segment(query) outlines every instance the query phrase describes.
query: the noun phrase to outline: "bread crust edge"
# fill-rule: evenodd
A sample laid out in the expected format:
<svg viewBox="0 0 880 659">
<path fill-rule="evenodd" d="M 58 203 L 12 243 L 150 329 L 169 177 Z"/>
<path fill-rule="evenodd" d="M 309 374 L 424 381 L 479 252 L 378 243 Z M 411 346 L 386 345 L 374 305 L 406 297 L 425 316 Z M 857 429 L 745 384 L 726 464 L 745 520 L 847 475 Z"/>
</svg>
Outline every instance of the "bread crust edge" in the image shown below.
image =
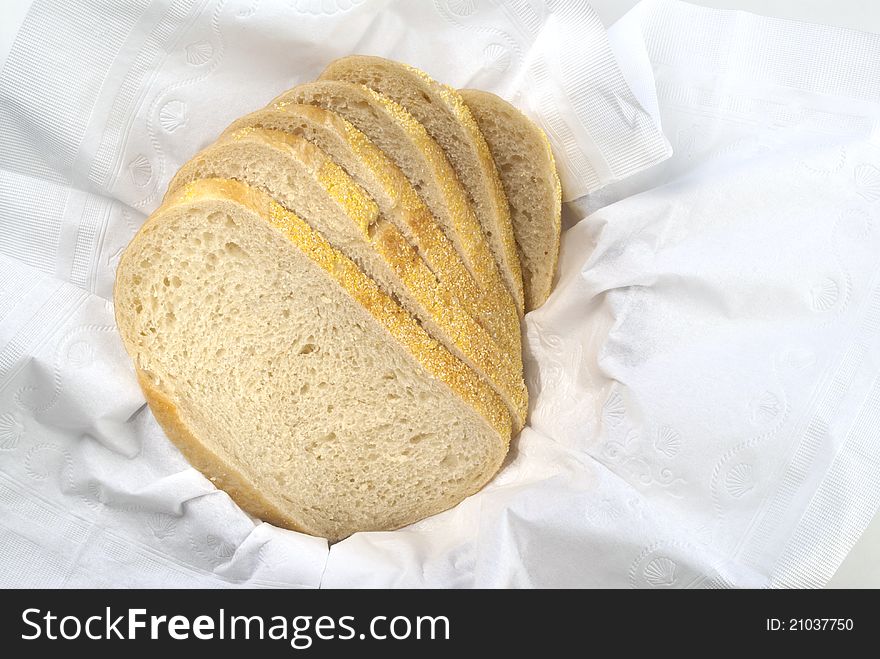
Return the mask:
<svg viewBox="0 0 880 659">
<path fill-rule="evenodd" d="M 241 472 L 203 444 L 184 423 L 177 406 L 170 397 L 154 385 L 146 374 L 136 368 L 137 378 L 151 411 L 167 436 L 192 466 L 207 477 L 218 489 L 226 492 L 238 506 L 251 515 L 281 528 L 316 535 L 314 531 L 309 531 L 302 524 L 280 509 L 260 493 Z"/>
<path fill-rule="evenodd" d="M 547 161 L 548 167 L 552 174 L 553 196 L 554 204 L 552 216 L 552 226 L 554 233 L 554 248 L 552 252 L 552 265 L 550 269 L 550 278 L 543 290 L 537 292 L 533 291 L 533 301 L 526 300 L 525 311 L 529 312 L 538 308 L 544 304 L 552 292 L 557 279 L 561 244 L 561 223 L 562 187 L 551 144 L 544 130 L 521 110 L 511 103 L 493 93 L 478 89 L 465 88 L 458 90 L 466 105 L 470 108 L 468 101 L 475 102 L 482 102 L 494 112 L 502 116 L 505 111 L 514 111 L 520 118 L 521 124 L 528 132 L 532 133 L 541 144 Z M 473 109 L 470 114 L 474 115 Z"/>
</svg>

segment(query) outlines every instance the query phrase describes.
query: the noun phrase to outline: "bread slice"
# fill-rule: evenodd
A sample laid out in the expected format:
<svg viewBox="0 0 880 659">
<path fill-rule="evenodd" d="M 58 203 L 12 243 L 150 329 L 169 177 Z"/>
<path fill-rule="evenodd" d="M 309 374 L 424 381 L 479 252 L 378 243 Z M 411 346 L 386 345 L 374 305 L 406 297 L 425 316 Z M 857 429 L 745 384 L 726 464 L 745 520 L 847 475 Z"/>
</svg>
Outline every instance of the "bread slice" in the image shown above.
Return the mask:
<svg viewBox="0 0 880 659">
<path fill-rule="evenodd" d="M 490 298 L 478 286 L 435 219 L 400 169 L 360 131 L 340 116 L 323 108 L 310 105 L 288 104 L 281 110 L 263 110 L 245 116 L 232 123 L 224 135 L 249 127 L 281 130 L 301 136 L 317 146 L 346 171 L 376 203 L 381 214 L 395 225 L 416 249 L 435 276 L 453 292 L 467 311 L 492 337 L 502 350 L 510 354 L 516 367 L 522 371 L 519 322 L 506 322 L 497 311 L 498 301 Z"/>
<path fill-rule="evenodd" d="M 261 192 L 237 182 L 218 180 L 195 181 L 167 197 L 125 250 L 118 269 L 114 297 L 118 327 L 156 417 L 187 458 L 226 491 L 249 513 L 278 525 L 337 540 L 361 530 L 391 530 L 451 507 L 483 486 L 499 467 L 509 444 L 510 420 L 501 399 L 469 368 L 454 357 L 367 276 L 302 220 Z"/>
<path fill-rule="evenodd" d="M 389 99 L 361 85 L 334 81 L 320 81 L 300 85 L 282 94 L 269 104 L 269 108 L 281 110 L 296 104 L 314 105 L 334 112 L 347 120 L 363 133 L 399 167 L 429 209 L 487 299 L 494 301 L 491 308 L 500 316 L 500 322 L 508 327 L 511 341 L 515 342 L 511 349 L 521 355 L 519 316 L 512 297 L 505 284 L 477 219 L 463 189 L 442 149 L 409 113 Z"/>
<path fill-rule="evenodd" d="M 395 101 L 410 113 L 442 147 L 465 189 L 468 199 L 475 209 L 495 258 L 520 312 L 525 308 L 521 267 L 516 247 L 507 200 L 491 154 L 483 136 L 462 98 L 455 89 L 437 82 L 424 72 L 408 65 L 378 57 L 366 56 L 349 56 L 332 61 L 319 77 L 319 80 L 339 80 L 365 85 Z"/>
<path fill-rule="evenodd" d="M 281 131 L 249 127 L 228 134 L 184 165 L 169 185 L 169 193 L 191 181 L 203 178 L 235 179 L 263 190 L 282 205 L 300 216 L 376 281 L 385 293 L 392 296 L 450 351 L 487 379 L 508 405 L 518 433 L 525 421 L 528 401 L 520 363 L 499 348 L 489 335 L 466 311 L 449 289 L 435 278 L 428 267 L 395 226 L 381 216 L 376 205 L 352 179 L 319 148 L 301 137 Z"/>
<path fill-rule="evenodd" d="M 511 220 L 522 267 L 526 312 L 541 306 L 550 294 L 558 258 L 561 226 L 561 186 L 550 144 L 542 130 L 516 108 L 494 94 L 480 90 L 466 89 L 460 92 L 488 145 L 497 168 L 509 203 Z"/>
</svg>

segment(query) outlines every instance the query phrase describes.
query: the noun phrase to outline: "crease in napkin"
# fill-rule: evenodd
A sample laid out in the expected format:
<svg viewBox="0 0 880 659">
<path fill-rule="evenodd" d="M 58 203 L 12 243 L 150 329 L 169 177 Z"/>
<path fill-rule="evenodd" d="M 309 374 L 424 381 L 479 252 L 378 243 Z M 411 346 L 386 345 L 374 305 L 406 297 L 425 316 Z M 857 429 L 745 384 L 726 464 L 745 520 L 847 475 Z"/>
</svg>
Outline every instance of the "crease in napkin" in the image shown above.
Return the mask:
<svg viewBox="0 0 880 659">
<path fill-rule="evenodd" d="M 41 586 L 139 586 L 752 587 L 821 585 L 831 575 L 880 505 L 880 262 L 879 36 L 661 1 L 643 3 L 605 33 L 586 4 L 543 2 L 303 2 L 271 3 L 128 3 L 124 9 L 39 2 L 29 11 L 0 75 L 0 541 L 0 584 Z M 451 84 L 485 87 L 516 101 L 549 130 L 570 200 L 557 288 L 545 306 L 526 317 L 527 378 L 532 398 L 531 422 L 516 442 L 506 466 L 487 488 L 451 510 L 393 533 L 360 533 L 336 545 L 253 521 L 187 463 L 163 436 L 144 404 L 114 327 L 110 299 L 114 263 L 177 167 L 235 117 L 270 100 L 278 91 L 316 75 L 330 58 L 356 51 L 389 55 L 418 65 Z M 82 38 L 100 24 L 101 44 Z"/>
</svg>

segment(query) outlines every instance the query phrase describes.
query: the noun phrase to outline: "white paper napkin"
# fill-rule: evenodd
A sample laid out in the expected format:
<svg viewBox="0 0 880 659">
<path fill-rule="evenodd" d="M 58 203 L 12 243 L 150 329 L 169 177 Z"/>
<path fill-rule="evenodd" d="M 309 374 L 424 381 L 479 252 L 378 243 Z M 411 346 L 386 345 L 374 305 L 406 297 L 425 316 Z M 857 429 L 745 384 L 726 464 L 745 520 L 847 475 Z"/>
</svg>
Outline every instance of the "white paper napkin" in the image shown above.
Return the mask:
<svg viewBox="0 0 880 659">
<path fill-rule="evenodd" d="M 173 172 L 235 118 L 262 105 L 295 83 L 314 78 L 332 58 L 355 52 L 384 55 L 420 66 L 449 84 L 492 89 L 513 99 L 545 125 L 558 150 L 581 169 L 568 167 L 568 192 L 575 197 L 665 158 L 670 148 L 664 136 L 630 93 L 611 55 L 604 30 L 587 4 L 536 1 L 505 4 L 475 0 L 416 3 L 397 1 L 196 2 L 185 0 L 74 5 L 56 0 L 17 5 L 4 19 L 0 97 L 0 505 L 0 584 L 35 586 L 319 585 L 329 552 L 325 541 L 255 523 L 188 465 L 166 439 L 146 408 L 115 330 L 111 305 L 113 278 L 120 253 L 161 196 Z"/>
<path fill-rule="evenodd" d="M 880 413 L 880 295 L 876 278 L 880 196 L 876 74 L 880 37 L 662 2 L 644 4 L 613 29 L 610 43 L 589 8 L 578 3 L 444 1 L 429 3 L 303 2 L 128 3 L 93 16 L 60 3 L 37 2 L 20 28 L 0 78 L 0 581 L 14 585 L 383 586 L 627 586 L 644 587 L 821 585 L 879 506 L 877 417 Z M 595 210 L 565 234 L 558 287 L 546 306 L 526 318 L 532 419 L 494 483 L 452 510 L 397 532 L 358 534 L 328 549 L 324 541 L 254 522 L 182 460 L 146 410 L 113 326 L 109 300 L 117 257 L 180 164 L 236 116 L 260 106 L 286 87 L 314 76 L 329 59 L 352 51 L 383 54 L 414 63 L 447 82 L 493 89 L 513 98 L 548 128 L 566 179 L 570 224 Z M 609 53 L 621 53 L 623 76 Z M 660 166 L 671 142 L 676 155 Z"/>
</svg>

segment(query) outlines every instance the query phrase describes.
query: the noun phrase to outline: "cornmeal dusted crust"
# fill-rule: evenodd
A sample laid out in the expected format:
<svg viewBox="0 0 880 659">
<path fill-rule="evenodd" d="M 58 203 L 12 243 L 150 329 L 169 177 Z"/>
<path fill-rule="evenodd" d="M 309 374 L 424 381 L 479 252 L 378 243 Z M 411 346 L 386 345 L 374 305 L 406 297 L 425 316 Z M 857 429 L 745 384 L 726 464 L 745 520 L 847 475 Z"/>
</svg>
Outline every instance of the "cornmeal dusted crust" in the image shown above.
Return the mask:
<svg viewBox="0 0 880 659">
<path fill-rule="evenodd" d="M 220 179 L 205 179 L 192 182 L 169 194 L 162 207 L 216 199 L 230 200 L 263 217 L 301 251 L 319 266 L 388 331 L 390 335 L 408 350 L 422 367 L 485 418 L 505 442 L 509 442 L 512 434 L 511 420 L 506 408 L 497 393 L 473 371 L 427 334 L 417 321 L 387 295 L 349 259 L 333 247 L 303 220 L 260 191 L 235 181 Z M 161 216 L 161 212 L 156 212 L 153 217 Z"/>
<path fill-rule="evenodd" d="M 514 431 L 518 433 L 524 424 L 528 410 L 528 396 L 519 365 L 510 354 L 501 350 L 486 331 L 470 316 L 445 284 L 438 281 L 418 254 L 394 225 L 381 218 L 376 203 L 346 173 L 317 147 L 299 136 L 281 131 L 252 127 L 247 127 L 225 134 L 216 144 L 203 151 L 179 172 L 168 188 L 172 192 L 198 174 L 200 160 L 208 159 L 218 164 L 235 157 L 235 153 L 223 153 L 223 149 L 238 144 L 258 150 L 259 158 L 283 168 L 305 167 L 327 197 L 335 201 L 349 221 L 356 227 L 364 244 L 369 246 L 394 273 L 405 289 L 393 288 L 386 293 L 403 295 L 417 303 L 417 317 L 427 316 L 432 324 L 426 329 L 479 373 L 485 376 L 506 402 L 514 423 Z M 212 173 L 218 176 L 224 175 L 224 168 L 212 169 L 210 165 L 201 174 Z M 285 204 L 285 198 L 278 195 L 275 201 Z M 331 244 L 335 239 L 333 235 L 327 234 Z M 311 221 L 310 227 L 320 228 Z M 407 309 L 414 309 L 404 301 Z"/>
<path fill-rule="evenodd" d="M 464 89 L 460 93 L 481 130 L 498 166 L 507 163 L 508 168 L 500 174 L 510 206 L 512 222 L 522 264 L 526 311 L 537 308 L 545 302 L 551 291 L 558 260 L 561 229 L 562 189 L 550 143 L 545 133 L 519 110 L 494 94 L 480 90 Z"/>
<path fill-rule="evenodd" d="M 359 159 L 362 165 L 370 170 L 374 179 L 391 201 L 407 236 L 439 279 L 445 282 L 468 312 L 489 332 L 502 349 L 509 353 L 517 368 L 522 369 L 519 328 L 503 322 L 492 302 L 484 296 L 453 246 L 401 170 L 374 144 L 359 130 L 337 114 L 316 106 L 300 104 L 278 103 L 281 108 L 254 112 L 233 122 L 223 134 L 226 135 L 246 127 L 258 127 L 296 132 L 303 122 L 316 129 L 325 131 L 343 141 L 354 157 Z"/>
<path fill-rule="evenodd" d="M 507 199 L 490 150 L 476 122 L 458 91 L 435 80 L 425 72 L 412 66 L 378 57 L 354 55 L 334 60 L 319 76 L 318 80 L 345 80 L 365 84 L 387 95 L 382 86 L 366 81 L 372 76 L 388 74 L 398 77 L 408 86 L 416 87 L 431 103 L 432 111 L 436 112 L 437 105 L 449 112 L 464 133 L 464 141 L 472 150 L 478 162 L 481 174 L 487 185 L 489 217 L 480 216 L 484 232 L 492 234 L 489 238 L 493 253 L 520 314 L 524 311 L 524 297 L 521 267 L 511 222 Z M 408 107 L 408 114 L 412 115 L 416 108 Z"/>
<path fill-rule="evenodd" d="M 407 136 L 424 157 L 431 170 L 431 178 L 442 191 L 448 210 L 449 220 L 461 243 L 460 255 L 476 281 L 483 290 L 500 319 L 499 324 L 503 325 L 503 336 L 508 338 L 510 352 L 521 355 L 520 319 L 513 298 L 504 283 L 494 257 L 487 243 L 481 227 L 462 187 L 443 150 L 428 134 L 423 126 L 403 108 L 386 97 L 364 86 L 329 80 L 302 84 L 289 90 L 272 101 L 268 107 L 282 111 L 291 105 L 309 103 L 309 99 L 324 92 L 343 94 L 364 103 L 387 115 Z"/>
</svg>

